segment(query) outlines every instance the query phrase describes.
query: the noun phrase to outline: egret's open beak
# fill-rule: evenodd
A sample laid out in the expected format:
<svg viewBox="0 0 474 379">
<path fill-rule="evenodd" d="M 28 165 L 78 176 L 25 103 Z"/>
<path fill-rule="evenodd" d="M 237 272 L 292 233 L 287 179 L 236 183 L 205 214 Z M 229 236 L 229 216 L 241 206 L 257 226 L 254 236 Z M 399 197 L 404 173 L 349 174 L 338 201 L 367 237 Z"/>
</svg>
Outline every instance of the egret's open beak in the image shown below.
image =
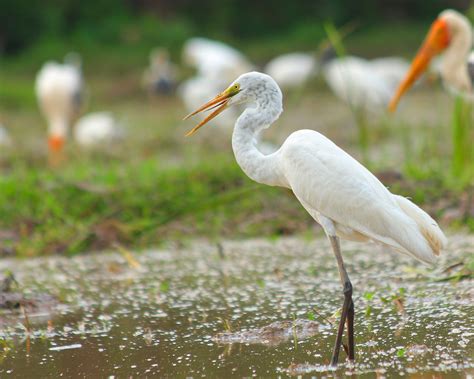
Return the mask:
<svg viewBox="0 0 474 379">
<path fill-rule="evenodd" d="M 432 58 L 443 51 L 449 44 L 450 36 L 448 26 L 445 20 L 438 18 L 432 25 L 423 44 L 412 62 L 411 66 L 406 76 L 399 86 L 395 95 L 392 99 L 389 105 L 389 109 L 391 112 L 395 111 L 398 103 L 403 94 L 408 90 L 427 68 Z"/>
<path fill-rule="evenodd" d="M 183 120 L 185 120 L 192 116 L 203 111 L 207 111 L 216 108 L 216 109 L 197 125 L 185 135 L 189 136 L 193 134 L 200 128 L 218 115 L 228 107 L 228 103 L 233 95 L 234 96 L 240 91 L 234 87 L 230 87 L 224 91 L 213 99 L 208 102 L 199 108 L 195 111 L 186 116 Z"/>
</svg>

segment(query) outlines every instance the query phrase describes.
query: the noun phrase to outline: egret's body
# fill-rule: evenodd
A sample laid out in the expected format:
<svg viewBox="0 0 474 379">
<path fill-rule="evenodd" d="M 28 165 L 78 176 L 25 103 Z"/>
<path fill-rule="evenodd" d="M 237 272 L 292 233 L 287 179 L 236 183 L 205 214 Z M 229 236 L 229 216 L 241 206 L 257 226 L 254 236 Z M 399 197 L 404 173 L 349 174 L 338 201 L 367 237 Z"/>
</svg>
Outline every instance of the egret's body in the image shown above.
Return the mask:
<svg viewBox="0 0 474 379">
<path fill-rule="evenodd" d="M 323 65 L 322 72 L 326 82 L 334 94 L 340 99 L 355 109 L 360 109 L 377 113 L 382 111 L 386 108 L 395 89 L 399 81 L 406 73 L 409 67 L 408 63 L 403 64 L 403 60 L 394 57 L 382 58 L 371 61 L 362 58 L 351 56 L 332 59 Z"/>
<path fill-rule="evenodd" d="M 313 130 L 300 130 L 292 133 L 275 153 L 264 156 L 256 147 L 255 136 L 276 121 L 282 112 L 282 95 L 278 86 L 272 78 L 264 74 L 253 72 L 242 75 L 225 91 L 193 113 L 214 107 L 219 107 L 188 134 L 191 134 L 230 105 L 244 103 L 247 107 L 235 124 L 232 140 L 232 146 L 238 164 L 249 177 L 259 183 L 290 188 L 304 208 L 322 227 L 330 240 L 336 256 L 344 288 L 345 299 L 333 356 L 332 363 L 336 365 L 341 342 L 344 324 L 347 320 L 349 343 L 349 358 L 354 360 L 353 337 L 353 315 L 352 288 L 339 250 L 339 238 L 358 241 L 373 241 L 428 263 L 433 262 L 446 243 L 446 238 L 436 223 L 429 215 L 405 198 L 390 193 L 384 185 L 362 165 L 327 138 Z"/>
<path fill-rule="evenodd" d="M 288 89 L 301 87 L 317 74 L 318 66 L 316 58 L 313 54 L 305 53 L 289 53 L 277 57 L 271 60 L 265 67 L 264 71 L 274 79 L 282 89 Z"/>
<path fill-rule="evenodd" d="M 82 98 L 83 84 L 81 71 L 79 67 L 73 64 L 62 64 L 54 62 L 46 62 L 37 74 L 35 87 L 36 93 L 40 108 L 48 123 L 49 148 L 53 151 L 60 151 L 62 148 L 70 127 L 73 120 L 78 114 L 80 110 Z"/>
<path fill-rule="evenodd" d="M 97 112 L 88 114 L 80 118 L 75 125 L 74 130 L 74 137 L 76 142 L 81 146 L 87 148 L 109 147 L 109 146 L 123 139 L 124 135 L 124 131 L 122 127 L 111 113 L 107 112 Z"/>
</svg>

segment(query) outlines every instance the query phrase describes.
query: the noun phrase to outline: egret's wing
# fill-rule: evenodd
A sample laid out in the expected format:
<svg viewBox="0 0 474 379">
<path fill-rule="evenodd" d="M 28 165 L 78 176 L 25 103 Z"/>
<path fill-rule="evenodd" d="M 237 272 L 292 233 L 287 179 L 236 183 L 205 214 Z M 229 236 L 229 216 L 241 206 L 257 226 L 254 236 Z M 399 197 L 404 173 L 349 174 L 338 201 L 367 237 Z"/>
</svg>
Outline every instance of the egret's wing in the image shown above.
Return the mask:
<svg viewBox="0 0 474 379">
<path fill-rule="evenodd" d="M 286 178 L 296 196 L 316 211 L 338 224 L 362 234 L 373 240 L 384 243 L 397 249 L 408 253 L 424 261 L 433 261 L 434 257 L 432 250 L 420 231 L 416 222 L 403 211 L 394 197 L 375 176 L 353 158 L 329 140 L 317 132 L 308 130 L 293 133 L 282 147 L 281 153 L 282 161 Z"/>
</svg>

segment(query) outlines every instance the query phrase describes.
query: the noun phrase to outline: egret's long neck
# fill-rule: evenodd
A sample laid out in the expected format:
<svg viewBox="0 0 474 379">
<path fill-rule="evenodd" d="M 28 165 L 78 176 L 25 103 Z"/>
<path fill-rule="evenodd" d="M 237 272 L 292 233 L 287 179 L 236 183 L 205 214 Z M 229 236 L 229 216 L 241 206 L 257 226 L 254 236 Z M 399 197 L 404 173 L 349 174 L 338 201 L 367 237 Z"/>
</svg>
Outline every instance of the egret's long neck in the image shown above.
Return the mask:
<svg viewBox="0 0 474 379">
<path fill-rule="evenodd" d="M 264 155 L 258 150 L 256 138 L 259 132 L 268 127 L 277 120 L 282 110 L 281 103 L 281 93 L 275 95 L 274 100 L 270 97 L 263 100 L 257 101 L 256 106 L 247 108 L 238 119 L 235 126 L 232 138 L 232 146 L 237 162 L 244 172 L 254 181 L 272 186 L 285 186 L 285 180 L 279 169 L 278 160 L 278 152 L 268 155 Z"/>
<path fill-rule="evenodd" d="M 471 91 L 472 87 L 467 68 L 467 58 L 472 45 L 472 32 L 470 28 L 460 27 L 452 38 L 449 46 L 446 50 L 443 56 L 443 61 L 441 71 L 442 76 L 446 83 L 452 85 L 456 90 L 463 91 Z"/>
</svg>

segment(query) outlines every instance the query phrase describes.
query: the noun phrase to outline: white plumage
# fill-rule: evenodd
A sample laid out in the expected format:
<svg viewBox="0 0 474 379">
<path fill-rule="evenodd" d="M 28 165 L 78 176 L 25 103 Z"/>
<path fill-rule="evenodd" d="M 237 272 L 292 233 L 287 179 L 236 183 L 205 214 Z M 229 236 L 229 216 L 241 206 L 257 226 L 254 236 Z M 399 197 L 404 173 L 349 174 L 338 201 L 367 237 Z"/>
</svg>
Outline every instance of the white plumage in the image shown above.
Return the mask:
<svg viewBox="0 0 474 379">
<path fill-rule="evenodd" d="M 393 57 L 385 57 L 373 59 L 369 61 L 369 62 L 374 74 L 379 76 L 383 78 L 389 84 L 392 89 L 396 88 L 400 82 L 404 77 L 408 71 L 410 67 L 410 62 L 404 58 L 392 56 Z"/>
<path fill-rule="evenodd" d="M 98 112 L 85 115 L 78 120 L 74 128 L 74 137 L 76 142 L 81 146 L 87 148 L 105 148 L 110 147 L 110 144 L 118 142 L 124 138 L 124 129 L 117 121 L 115 117 L 110 112 Z"/>
<path fill-rule="evenodd" d="M 83 82 L 80 67 L 72 64 L 62 64 L 54 62 L 46 62 L 37 74 L 35 88 L 36 94 L 40 108 L 48 123 L 48 133 L 51 138 L 55 138 L 61 140 L 65 139 L 72 122 L 79 112 L 83 93 Z"/>
<path fill-rule="evenodd" d="M 322 225 L 329 222 L 333 225 L 336 235 L 344 239 L 359 241 L 371 241 L 382 244 L 427 263 L 433 263 L 446 241 L 444 235 L 431 217 L 407 199 L 390 193 L 384 185 L 362 165 L 327 138 L 313 130 L 301 130 L 290 135 L 281 148 L 277 159 L 281 160 L 288 186 L 295 194 L 307 211 Z"/>
<path fill-rule="evenodd" d="M 264 72 L 271 76 L 278 84 L 281 88 L 286 89 L 296 88 L 301 86 L 310 80 L 314 76 L 317 74 L 318 68 L 317 58 L 312 54 L 299 52 L 295 52 L 278 56 L 267 63 L 264 69 Z"/>
<path fill-rule="evenodd" d="M 242 53 L 230 46 L 218 41 L 211 40 L 206 38 L 196 37 L 188 40 L 183 47 L 183 58 L 184 62 L 197 70 L 197 75 L 219 81 L 227 80 L 228 82 L 237 76 L 252 69 L 252 65 Z"/>
<path fill-rule="evenodd" d="M 356 109 L 362 109 L 374 112 L 379 112 L 384 111 L 390 100 L 394 90 L 409 68 L 409 64 L 400 58 L 391 57 L 389 58 L 381 58 L 371 61 L 362 58 L 351 56 L 333 59 L 323 65 L 322 72 L 326 82 L 334 94 L 343 101 Z"/>
</svg>

